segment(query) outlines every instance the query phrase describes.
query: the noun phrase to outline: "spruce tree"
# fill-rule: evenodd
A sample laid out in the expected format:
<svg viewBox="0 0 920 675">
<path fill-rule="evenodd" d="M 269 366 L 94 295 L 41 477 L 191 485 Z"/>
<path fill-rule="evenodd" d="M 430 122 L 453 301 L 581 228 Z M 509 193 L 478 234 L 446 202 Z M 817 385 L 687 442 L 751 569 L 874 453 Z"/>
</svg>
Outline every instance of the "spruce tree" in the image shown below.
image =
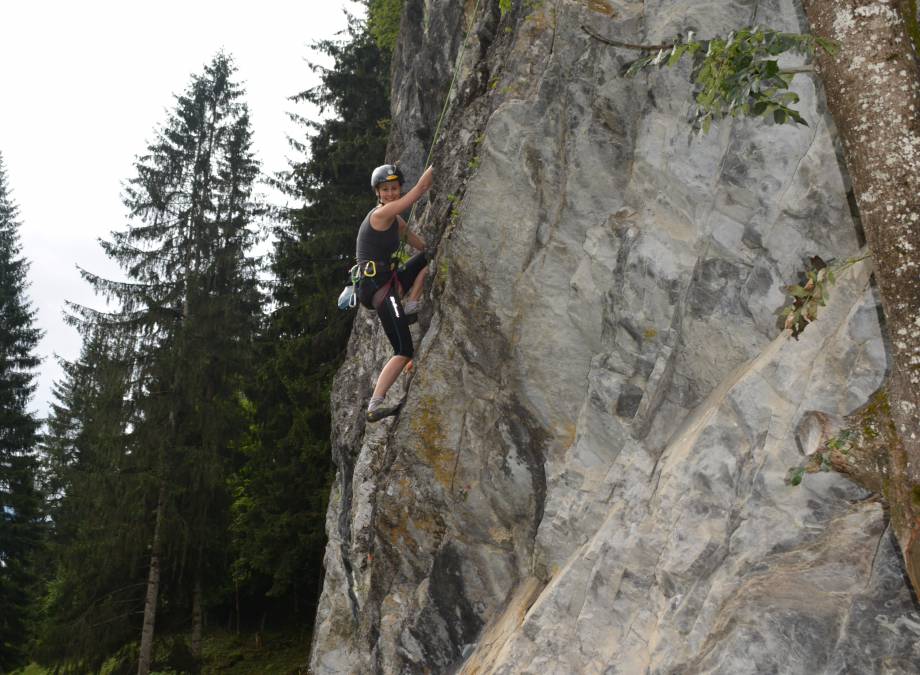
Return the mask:
<svg viewBox="0 0 920 675">
<path fill-rule="evenodd" d="M 333 59 L 331 68 L 313 67 L 320 75 L 321 85 L 292 97 L 294 101 L 312 103 L 333 115 L 318 123 L 295 117 L 304 127 L 305 140 L 291 143 L 309 157 L 293 164 L 276 183 L 300 204 L 285 212 L 272 257 L 274 311 L 263 337 L 258 380 L 250 392 L 252 430 L 245 448 L 247 462 L 236 476 L 233 532 L 236 554 L 235 570 L 257 608 L 268 608 L 259 596 L 265 593 L 287 605 L 277 611 L 282 617 L 294 611 L 312 619 L 321 584 L 325 516 L 332 476 L 329 397 L 332 379 L 345 353 L 354 313 L 339 311 L 334 304 L 353 261 L 356 229 L 374 202 L 368 179 L 374 166 L 384 161 L 389 115 L 389 54 L 378 47 L 363 23 L 352 20 L 345 41 L 321 41 L 313 47 Z"/>
<path fill-rule="evenodd" d="M 28 264 L 21 256 L 18 234 L 18 211 L 9 194 L 3 160 L 0 154 L 0 609 L 0 672 L 11 670 L 25 660 L 24 648 L 29 638 L 30 616 L 35 580 L 35 554 L 40 544 L 42 525 L 42 499 L 36 487 L 37 464 L 35 451 L 38 422 L 27 408 L 35 388 L 34 371 L 40 361 L 35 352 L 41 333 L 35 326 L 35 313 L 26 297 Z"/>
<path fill-rule="evenodd" d="M 135 164 L 136 174 L 128 183 L 124 200 L 129 212 L 129 225 L 101 243 L 106 253 L 120 264 L 128 279 L 120 282 L 83 272 L 96 291 L 118 307 L 113 312 L 72 305 L 74 323 L 86 332 L 97 332 L 114 341 L 132 343 L 130 452 L 138 473 L 151 477 L 135 497 L 144 508 L 143 525 L 149 533 L 139 674 L 149 671 L 155 623 L 161 590 L 167 593 L 172 611 L 188 611 L 200 620 L 203 591 L 221 581 L 228 513 L 227 475 L 234 468 L 236 443 L 243 430 L 238 396 L 251 361 L 251 350 L 260 310 L 256 263 L 247 255 L 257 236 L 253 224 L 258 212 L 250 194 L 259 169 L 251 150 L 250 122 L 241 87 L 233 81 L 234 67 L 229 56 L 219 53 L 181 96 L 145 153 Z M 200 623 L 193 627 L 193 636 L 200 636 Z"/>
<path fill-rule="evenodd" d="M 97 672 L 104 660 L 136 635 L 136 617 L 143 604 L 145 549 L 150 537 L 144 495 L 152 494 L 151 479 L 143 453 L 135 452 L 131 431 L 133 411 L 128 395 L 133 368 L 133 344 L 115 341 L 99 330 L 87 333 L 78 361 L 61 363 L 65 377 L 54 386 L 54 397 L 42 445 L 45 487 L 52 526 L 47 553 L 52 571 L 45 599 L 35 658 L 69 672 Z"/>
</svg>

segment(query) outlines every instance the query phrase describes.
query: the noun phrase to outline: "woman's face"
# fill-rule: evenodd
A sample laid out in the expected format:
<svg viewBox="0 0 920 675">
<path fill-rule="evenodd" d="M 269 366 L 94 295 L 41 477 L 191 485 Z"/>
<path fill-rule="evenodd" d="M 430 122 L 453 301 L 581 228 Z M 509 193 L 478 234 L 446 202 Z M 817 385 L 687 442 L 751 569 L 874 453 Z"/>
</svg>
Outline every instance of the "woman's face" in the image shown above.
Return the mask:
<svg viewBox="0 0 920 675">
<path fill-rule="evenodd" d="M 401 184 L 397 181 L 383 182 L 377 187 L 378 197 L 381 203 L 386 204 L 395 200 L 401 196 Z"/>
</svg>

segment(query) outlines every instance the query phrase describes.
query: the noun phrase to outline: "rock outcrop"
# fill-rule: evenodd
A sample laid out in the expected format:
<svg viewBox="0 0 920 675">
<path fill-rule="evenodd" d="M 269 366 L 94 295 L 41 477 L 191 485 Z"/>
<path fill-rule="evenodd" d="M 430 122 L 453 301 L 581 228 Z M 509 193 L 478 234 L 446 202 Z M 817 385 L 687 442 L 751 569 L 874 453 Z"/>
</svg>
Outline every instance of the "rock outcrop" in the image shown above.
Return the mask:
<svg viewBox="0 0 920 675">
<path fill-rule="evenodd" d="M 794 2 L 720 2 L 552 0 L 519 3 L 503 18 L 496 3 L 407 0 L 394 76 L 392 159 L 401 155 L 410 175 L 420 170 L 437 121 L 442 96 L 457 65 L 459 77 L 435 152 L 436 186 L 418 224 L 438 254 L 417 334 L 416 368 L 389 393 L 406 401 L 398 418 L 365 426 L 362 412 L 389 347 L 369 312 L 361 312 L 333 392 L 336 479 L 327 524 L 326 576 L 310 666 L 315 673 L 463 672 L 468 673 L 915 673 L 920 667 L 920 608 L 911 593 L 880 502 L 835 472 L 811 474 L 796 488 L 784 479 L 816 446 L 810 420 L 840 418 L 867 400 L 886 374 L 886 355 L 868 266 L 863 262 L 841 276 L 821 317 L 796 342 L 780 331 L 777 312 L 785 302 L 783 286 L 797 281 L 807 257 L 844 258 L 859 253 L 862 243 L 816 80 L 795 81 L 808 128 L 734 119 L 697 138 L 689 131 L 687 73 L 664 71 L 626 81 L 621 71 L 636 54 L 604 45 L 586 35 L 581 26 L 626 42 L 656 42 L 689 28 L 710 36 L 753 22 L 788 31 L 802 31 L 801 9 Z M 473 27 L 462 55 L 460 37 L 471 18 Z"/>
</svg>

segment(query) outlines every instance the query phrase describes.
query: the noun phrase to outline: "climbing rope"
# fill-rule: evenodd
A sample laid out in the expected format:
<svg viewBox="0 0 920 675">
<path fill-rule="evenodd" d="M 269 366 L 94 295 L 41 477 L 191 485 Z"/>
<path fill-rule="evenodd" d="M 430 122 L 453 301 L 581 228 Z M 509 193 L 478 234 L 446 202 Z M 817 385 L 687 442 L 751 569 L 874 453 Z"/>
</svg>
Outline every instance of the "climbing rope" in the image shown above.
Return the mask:
<svg viewBox="0 0 920 675">
<path fill-rule="evenodd" d="M 459 53 L 449 89 L 440 115 L 438 121 L 429 152 L 424 166 L 428 166 L 437 138 L 450 101 L 450 97 L 456 83 L 465 50 L 467 45 L 467 41 L 476 17 L 480 0 L 476 0 L 469 24 L 465 33 L 463 42 Z"/>
<path fill-rule="evenodd" d="M 454 87 L 456 83 L 471 30 L 476 17 L 480 0 L 476 0 L 470 20 L 466 30 L 459 54 L 458 55 L 450 86 L 443 105 L 426 159 L 423 165 L 423 170 L 429 166 L 432 154 L 439 135 L 442 124 L 446 114 Z M 398 259 L 404 262 L 405 235 L 401 238 L 400 248 L 397 254 Z M 418 202 L 413 204 L 407 223 L 412 222 Z"/>
</svg>

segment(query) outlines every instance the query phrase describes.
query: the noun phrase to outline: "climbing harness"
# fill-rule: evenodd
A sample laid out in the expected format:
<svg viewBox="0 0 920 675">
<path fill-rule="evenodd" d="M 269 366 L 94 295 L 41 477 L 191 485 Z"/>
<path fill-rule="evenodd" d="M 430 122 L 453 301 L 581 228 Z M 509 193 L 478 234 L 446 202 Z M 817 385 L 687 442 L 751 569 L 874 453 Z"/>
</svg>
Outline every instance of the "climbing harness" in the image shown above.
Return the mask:
<svg viewBox="0 0 920 675">
<path fill-rule="evenodd" d="M 376 285 L 378 268 L 377 261 L 371 260 L 355 264 L 349 271 L 349 278 L 351 283 L 345 286 L 338 299 L 338 307 L 342 310 L 348 310 L 356 307 L 358 300 L 358 294 L 361 283 L 364 279 L 372 279 Z M 374 296 L 385 296 L 388 292 L 393 283 L 397 281 L 397 266 L 392 262 L 389 266 L 390 277 L 383 284 L 379 284 L 375 290 Z"/>
</svg>

